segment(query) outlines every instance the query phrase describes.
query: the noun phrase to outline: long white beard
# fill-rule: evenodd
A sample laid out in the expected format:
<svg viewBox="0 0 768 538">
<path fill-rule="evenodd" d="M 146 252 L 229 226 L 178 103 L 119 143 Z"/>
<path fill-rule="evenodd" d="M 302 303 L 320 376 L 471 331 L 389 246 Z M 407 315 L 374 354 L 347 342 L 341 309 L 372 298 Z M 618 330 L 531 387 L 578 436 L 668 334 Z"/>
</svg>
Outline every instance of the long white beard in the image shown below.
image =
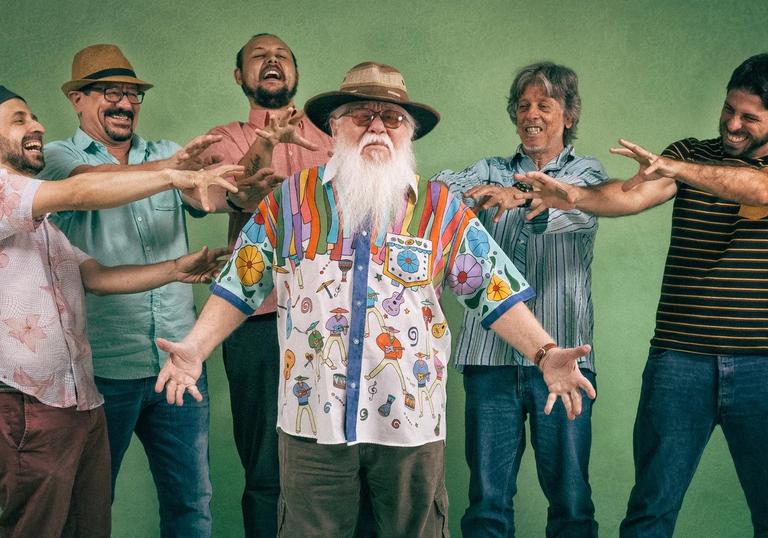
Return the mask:
<svg viewBox="0 0 768 538">
<path fill-rule="evenodd" d="M 369 228 L 381 229 L 389 226 L 396 216 L 415 174 L 415 161 L 410 140 L 399 149 L 395 150 L 389 137 L 366 133 L 357 145 L 352 144 L 340 137 L 337 137 L 332 160 L 336 162 L 337 172 L 332 181 L 337 195 L 337 204 L 340 210 L 345 231 L 354 233 Z M 375 141 L 385 143 L 390 149 L 391 156 L 380 159 L 368 160 L 362 157 L 362 149 L 368 144 Z"/>
</svg>

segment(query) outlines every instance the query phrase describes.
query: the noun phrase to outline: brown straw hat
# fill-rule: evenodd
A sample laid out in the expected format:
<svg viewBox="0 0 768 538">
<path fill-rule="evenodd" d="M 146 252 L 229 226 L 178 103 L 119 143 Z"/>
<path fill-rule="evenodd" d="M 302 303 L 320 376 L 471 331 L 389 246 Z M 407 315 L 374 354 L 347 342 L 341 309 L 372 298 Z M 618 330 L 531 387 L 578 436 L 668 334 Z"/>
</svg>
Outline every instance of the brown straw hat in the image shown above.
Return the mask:
<svg viewBox="0 0 768 538">
<path fill-rule="evenodd" d="M 304 109 L 307 116 L 316 126 L 328 134 L 331 134 L 328 122 L 329 116 L 335 109 L 344 104 L 357 101 L 381 101 L 397 104 L 413 116 L 417 123 L 414 139 L 421 138 L 433 129 L 440 120 L 439 112 L 427 105 L 413 102 L 409 98 L 402 74 L 394 67 L 374 62 L 364 62 L 350 69 L 343 80 L 339 91 L 327 92 L 313 97 L 306 102 Z"/>
<path fill-rule="evenodd" d="M 65 95 L 88 85 L 101 81 L 134 84 L 138 85 L 140 90 L 144 91 L 154 86 L 137 78 L 133 67 L 117 46 L 109 44 L 96 44 L 82 49 L 74 56 L 72 64 L 72 80 L 64 83 L 61 88 Z"/>
</svg>

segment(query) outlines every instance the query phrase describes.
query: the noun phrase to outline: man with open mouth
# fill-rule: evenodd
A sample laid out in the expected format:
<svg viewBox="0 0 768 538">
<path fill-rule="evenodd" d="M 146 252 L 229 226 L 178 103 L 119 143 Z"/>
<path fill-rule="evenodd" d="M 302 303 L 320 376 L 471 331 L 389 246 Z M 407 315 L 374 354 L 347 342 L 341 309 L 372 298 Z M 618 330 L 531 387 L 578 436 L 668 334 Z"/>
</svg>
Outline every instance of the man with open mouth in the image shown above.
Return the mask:
<svg viewBox="0 0 768 538">
<path fill-rule="evenodd" d="M 182 335 L 195 321 L 193 294 L 189 287 L 172 284 L 147 293 L 110 297 L 86 297 L 88 321 L 97 385 L 104 396 L 111 454 L 113 490 L 121 463 L 134 431 L 144 446 L 158 490 L 162 536 L 209 536 L 211 531 L 211 488 L 208 463 L 209 410 L 207 401 L 201 405 L 191 401 L 182 413 L 174 413 L 172 421 L 164 400 L 146 392 L 166 355 L 155 346 L 154 335 Z M 200 151 L 219 138 L 206 135 L 193 140 L 183 148 L 169 140 L 147 141 L 136 134 L 142 103 L 151 84 L 137 77 L 133 67 L 116 45 L 104 44 L 88 46 L 73 56 L 72 78 L 61 86 L 77 115 L 80 125 L 71 138 L 46 145 L 46 166 L 39 178 L 59 179 L 87 171 L 156 170 L 164 168 L 199 170 L 202 166 Z M 181 255 L 187 252 L 186 209 L 195 217 L 199 202 L 176 191 L 168 191 L 127 205 L 99 211 L 60 212 L 52 218 L 74 245 L 106 262 L 139 264 Z M 200 390 L 206 390 L 206 376 L 202 376 Z"/>
</svg>

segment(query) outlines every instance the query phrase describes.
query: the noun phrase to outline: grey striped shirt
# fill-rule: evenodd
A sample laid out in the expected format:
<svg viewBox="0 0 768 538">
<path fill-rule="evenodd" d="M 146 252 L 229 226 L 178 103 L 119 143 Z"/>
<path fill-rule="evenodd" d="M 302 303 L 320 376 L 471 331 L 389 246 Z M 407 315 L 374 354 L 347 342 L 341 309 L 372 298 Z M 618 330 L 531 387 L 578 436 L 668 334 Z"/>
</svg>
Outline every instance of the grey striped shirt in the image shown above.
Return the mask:
<svg viewBox="0 0 768 538">
<path fill-rule="evenodd" d="M 497 224 L 492 221 L 495 210 L 481 212 L 478 217 L 503 250 L 511 256 L 515 264 L 538 294 L 527 303 L 530 309 L 560 346 L 571 347 L 592 342 L 593 326 L 593 312 L 591 298 L 591 268 L 594 240 L 598 225 L 597 218 L 579 211 L 548 210 L 529 223 L 524 220 L 526 210 L 518 208 L 507 211 Z M 464 365 L 533 365 L 491 331 L 483 329 L 479 320 L 470 312 L 466 312 L 456 348 L 456 366 L 461 370 Z M 513 174 L 537 170 L 533 160 L 524 154 L 521 145 L 511 158 L 495 157 L 481 160 L 461 172 L 441 171 L 433 179 L 449 184 L 451 192 L 459 197 L 471 187 L 486 184 L 508 187 L 516 183 Z M 596 158 L 576 156 L 570 144 L 554 159 L 545 165 L 541 171 L 563 182 L 582 186 L 599 184 L 608 179 L 601 164 Z M 594 352 L 581 359 L 580 367 L 594 371 Z"/>
</svg>

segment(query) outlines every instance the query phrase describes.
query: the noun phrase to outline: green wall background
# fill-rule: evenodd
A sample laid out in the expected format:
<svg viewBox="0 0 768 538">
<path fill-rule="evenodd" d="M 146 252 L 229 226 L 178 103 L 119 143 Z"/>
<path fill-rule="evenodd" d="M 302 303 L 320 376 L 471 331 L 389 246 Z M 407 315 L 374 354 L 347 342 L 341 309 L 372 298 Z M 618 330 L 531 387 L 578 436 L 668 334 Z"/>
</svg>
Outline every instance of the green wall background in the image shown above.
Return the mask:
<svg viewBox="0 0 768 538">
<path fill-rule="evenodd" d="M 434 105 L 444 116 L 434 133 L 415 145 L 420 169 L 425 176 L 447 167 L 457 169 L 488 155 L 509 155 L 518 142 L 505 110 L 505 97 L 515 69 L 533 60 L 550 59 L 571 66 L 580 74 L 583 109 L 577 151 L 600 157 L 613 177 L 630 177 L 635 167 L 607 151 L 620 135 L 658 151 L 671 141 L 687 136 L 715 136 L 718 116 L 729 74 L 745 57 L 768 49 L 768 3 L 761 0 L 723 2 L 716 0 L 554 1 L 431 1 L 346 2 L 342 0 L 275 2 L 253 0 L 157 2 L 2 0 L 0 82 L 23 94 L 46 126 L 48 141 L 69 136 L 76 125 L 74 114 L 58 88 L 68 78 L 72 55 L 80 48 L 98 42 L 116 43 L 123 49 L 141 77 L 155 84 L 142 109 L 139 131 L 146 139 L 168 138 L 182 143 L 218 124 L 247 117 L 246 101 L 231 79 L 235 52 L 254 32 L 278 33 L 297 53 L 301 76 L 297 103 L 321 91 L 337 88 L 346 70 L 362 60 L 377 60 L 401 68 L 413 98 Z M 595 345 L 599 367 L 599 400 L 594 412 L 594 442 L 591 471 L 598 520 L 603 535 L 615 537 L 632 483 L 631 432 L 648 341 L 651 335 L 668 237 L 670 207 L 664 206 L 638 216 L 601 222 L 594 265 Z M 715 431 L 682 507 L 676 537 L 752 535 L 748 511 L 720 430 Z M 243 479 L 231 435 L 227 386 L 218 352 L 210 362 L 212 420 L 210 453 L 214 488 L 214 536 L 241 536 L 239 500 Z M 135 441 L 124 462 L 114 507 L 114 537 L 156 536 L 158 517 L 153 485 L 142 450 Z M 460 517 L 466 505 L 467 472 L 463 457 L 463 394 L 459 373 L 450 377 L 447 477 L 451 503 L 451 530 L 458 537 Z M 540 491 L 529 448 L 522 467 L 516 504 L 519 536 L 542 536 L 547 505 Z M 192 246 L 224 244 L 226 218 L 218 215 L 189 223 Z M 461 316 L 450 298 L 447 306 L 456 331 Z M 206 298 L 206 288 L 195 290 L 200 303 Z"/>
</svg>

